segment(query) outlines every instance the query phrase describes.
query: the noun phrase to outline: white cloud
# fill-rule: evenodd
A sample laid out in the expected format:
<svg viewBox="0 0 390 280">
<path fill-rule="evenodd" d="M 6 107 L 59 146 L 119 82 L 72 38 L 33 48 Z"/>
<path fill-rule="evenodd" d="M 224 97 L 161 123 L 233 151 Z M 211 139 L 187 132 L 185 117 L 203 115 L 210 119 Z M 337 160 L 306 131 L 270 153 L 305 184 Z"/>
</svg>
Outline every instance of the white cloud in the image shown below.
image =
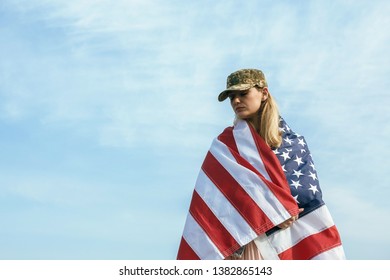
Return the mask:
<svg viewBox="0 0 390 280">
<path fill-rule="evenodd" d="M 10 47 L 19 44 L 18 59 L 28 66 L 22 73 L 23 78 L 18 85 L 19 93 L 15 92 L 15 75 L 7 75 L 4 90 L 8 92 L 5 105 L 8 109 L 7 117 L 15 117 L 24 110 L 26 115 L 40 107 L 44 113 L 43 122 L 103 121 L 103 126 L 97 123 L 95 128 L 103 137 L 102 142 L 107 143 L 111 135 L 106 135 L 106 131 L 111 134 L 117 131 L 121 137 L 126 129 L 141 131 L 145 124 L 153 125 L 158 118 L 160 126 L 171 126 L 171 120 L 182 123 L 195 119 L 202 122 L 212 119 L 213 113 L 208 99 L 202 98 L 210 93 L 205 90 L 212 78 L 215 67 L 210 67 L 206 70 L 204 66 L 219 57 L 212 47 L 214 39 L 206 39 L 192 47 L 185 30 L 182 35 L 184 39 L 176 38 L 174 34 L 182 32 L 181 26 L 174 23 L 168 6 L 155 4 L 151 2 L 118 2 L 114 5 L 104 1 L 97 2 L 83 1 L 76 3 L 65 1 L 59 1 L 52 3 L 39 1 L 34 8 L 32 3 L 26 7 L 21 7 L 27 14 L 44 7 L 44 14 L 38 12 L 37 20 L 46 23 L 39 28 L 57 29 L 63 33 L 60 47 L 47 54 L 36 53 L 30 46 L 35 43 L 17 35 L 9 34 Z M 104 52 L 113 52 L 105 60 Z M 186 20 L 183 14 L 178 18 L 181 22 Z M 10 62 L 4 69 L 14 68 Z M 131 147 L 133 141 L 127 141 Z M 61 50 L 68 50 L 62 55 Z M 34 93 L 29 89 L 34 87 Z"/>
</svg>

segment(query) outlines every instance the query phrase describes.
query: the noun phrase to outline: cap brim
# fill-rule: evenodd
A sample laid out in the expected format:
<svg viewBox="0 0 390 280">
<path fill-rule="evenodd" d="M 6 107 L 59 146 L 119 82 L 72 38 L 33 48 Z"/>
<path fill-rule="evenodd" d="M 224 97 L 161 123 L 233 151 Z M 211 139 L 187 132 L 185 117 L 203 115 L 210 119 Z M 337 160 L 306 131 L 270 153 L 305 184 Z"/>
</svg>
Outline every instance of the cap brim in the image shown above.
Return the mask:
<svg viewBox="0 0 390 280">
<path fill-rule="evenodd" d="M 218 101 L 222 102 L 223 101 L 228 97 L 229 92 L 234 91 L 240 91 L 247 90 L 254 86 L 255 85 L 249 84 L 240 84 L 238 85 L 234 85 L 221 92 L 218 97 Z"/>
</svg>

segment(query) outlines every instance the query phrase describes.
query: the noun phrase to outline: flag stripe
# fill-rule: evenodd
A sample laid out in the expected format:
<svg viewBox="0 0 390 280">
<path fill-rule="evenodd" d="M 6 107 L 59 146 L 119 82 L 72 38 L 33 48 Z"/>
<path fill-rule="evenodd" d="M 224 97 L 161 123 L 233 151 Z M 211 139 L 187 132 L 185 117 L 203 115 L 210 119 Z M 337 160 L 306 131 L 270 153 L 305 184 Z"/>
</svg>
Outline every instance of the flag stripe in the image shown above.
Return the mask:
<svg viewBox="0 0 390 280">
<path fill-rule="evenodd" d="M 229 178 L 234 178 L 234 181 L 238 183 L 245 191 L 256 203 L 261 210 L 260 215 L 264 217 L 264 220 L 259 222 L 266 222 L 261 228 L 268 230 L 274 225 L 279 224 L 291 217 L 291 215 L 283 204 L 285 201 L 279 201 L 275 195 L 269 191 L 269 187 L 259 177 L 256 173 L 252 172 L 237 162 L 226 146 L 221 141 L 215 140 L 210 150 L 210 151 L 215 157 L 218 164 L 222 165 L 225 170 L 226 175 L 220 176 L 222 177 L 229 176 Z M 298 208 L 294 201 L 294 206 L 297 212 Z M 288 202 L 292 200 L 291 193 Z M 272 225 L 265 220 L 271 220 Z M 264 230 L 260 230 L 260 234 L 264 232 Z M 286 191 L 290 191 L 288 187 Z M 250 208 L 247 212 L 251 212 Z"/>
<path fill-rule="evenodd" d="M 261 137 L 256 137 L 256 131 L 250 126 L 251 138 L 248 134 L 248 136 L 256 146 L 258 152 L 257 153 L 261 159 L 260 160 L 262 161 L 266 174 L 269 174 L 270 179 L 275 185 L 284 186 L 289 186 L 284 172 L 277 157 L 273 152 L 271 153 L 267 152 L 270 148 L 266 143 Z"/>
<path fill-rule="evenodd" d="M 188 244 L 186 240 L 182 237 L 177 257 L 178 260 L 197 260 L 201 259 L 199 257 L 192 249 Z"/>
<path fill-rule="evenodd" d="M 230 255 L 240 247 L 237 242 L 225 228 L 214 214 L 208 207 L 207 205 L 198 194 L 195 190 L 193 197 L 193 203 L 190 208 L 190 212 L 193 217 L 206 233 L 208 236 L 218 248 L 219 250 L 225 257 Z"/>
<path fill-rule="evenodd" d="M 277 231 L 265 238 L 261 239 L 257 238 L 257 243 L 264 257 L 268 259 L 275 259 L 279 258 L 284 259 L 310 259 L 317 255 L 340 245 L 341 243 L 339 235 L 332 218 L 326 205 L 322 205 L 321 207 L 302 217 L 291 225 L 289 228 Z M 343 251 L 342 248 L 340 250 L 323 256 L 323 258 L 334 259 L 343 259 Z M 277 253 L 278 257 L 275 257 Z"/>
<path fill-rule="evenodd" d="M 240 156 L 244 158 L 264 176 L 269 182 L 271 179 L 269 175 L 259 154 L 255 140 L 252 136 L 249 125 L 243 122 L 239 122 L 236 126 L 233 131 L 233 136 L 237 145 Z"/>
<path fill-rule="evenodd" d="M 279 184 L 281 181 L 281 185 L 278 186 L 271 181 L 267 180 L 266 177 L 269 177 L 263 167 L 263 170 L 258 170 L 252 165 L 254 164 L 258 166 L 264 166 L 256 145 L 254 140 L 251 134 L 249 128 L 244 130 L 248 133 L 247 138 L 241 136 L 243 132 L 238 133 L 236 127 L 234 130 L 230 129 L 226 129 L 218 138 L 218 140 L 225 144 L 238 164 L 258 175 L 259 179 L 263 182 L 264 187 L 267 192 L 270 190 L 273 191 L 274 196 L 277 197 L 278 201 L 282 201 L 287 211 L 293 216 L 298 214 L 298 210 L 296 200 L 291 196 L 291 192 L 282 169 L 281 168 L 278 160 L 272 151 L 271 153 L 268 146 L 268 150 L 263 152 L 274 158 L 275 166 L 279 166 L 280 175 Z M 246 154 L 239 154 L 237 150 L 241 150 L 241 152 Z M 234 149 L 231 149 L 230 146 L 234 146 Z M 248 157 L 246 157 L 247 154 L 252 154 Z M 265 176 L 261 172 L 265 172 L 266 178 Z M 239 125 L 238 127 L 242 130 L 243 129 Z M 274 168 L 275 171 L 278 168 Z"/>
<path fill-rule="evenodd" d="M 214 184 L 219 189 L 253 229 L 258 234 L 267 230 L 273 226 L 273 223 L 267 218 L 259 207 L 242 187 L 237 182 L 212 154 L 209 151 L 202 166 L 204 172 Z"/>
<path fill-rule="evenodd" d="M 233 131 L 227 130 L 225 130 L 223 134 L 220 136 L 226 136 L 224 137 L 218 137 L 218 140 L 225 144 L 234 158 L 236 162 L 254 173 L 258 175 L 263 182 L 268 186 L 268 183 L 271 183 L 265 178 L 269 176 L 266 173 L 265 176 L 257 169 L 251 164 L 253 164 L 253 160 L 256 156 L 254 154 L 250 157 L 244 157 L 244 156 L 240 154 L 239 150 L 241 149 L 241 154 L 242 150 L 246 150 L 246 148 L 240 147 L 240 149 L 238 147 L 239 142 L 236 143 L 235 139 L 233 135 Z M 229 145 L 234 145 L 234 148 L 230 148 L 232 147 Z M 242 142 L 240 146 L 244 146 Z M 260 158 L 258 154 L 257 158 Z M 252 159 L 252 162 L 249 161 Z M 225 137 L 228 136 L 230 137 Z"/>
<path fill-rule="evenodd" d="M 220 221 L 231 234 L 236 236 L 234 237 L 241 246 L 248 243 L 257 236 L 256 232 L 255 232 L 236 209 L 226 198 L 220 191 L 206 175 L 202 170 L 199 173 L 196 183 L 195 189 L 214 214 L 218 217 Z"/>
<path fill-rule="evenodd" d="M 335 260 L 333 259 L 345 260 L 345 253 L 342 245 L 341 244 L 329 250 L 323 252 L 312 258 L 312 260 Z"/>
<path fill-rule="evenodd" d="M 213 243 L 208 236 L 195 220 L 190 213 L 187 216 L 186 225 L 184 229 L 183 238 L 186 240 L 188 244 L 200 259 L 209 259 L 213 260 L 218 259 L 222 259 L 223 255 L 219 251 L 218 249 Z"/>
<path fill-rule="evenodd" d="M 298 243 L 301 240 L 309 236 L 309 235 L 318 233 L 321 231 L 334 225 L 334 222 L 325 204 L 317 209 L 300 218 L 292 224 L 289 228 L 282 230 L 276 232 L 269 236 L 272 244 L 275 244 L 275 249 L 278 254 L 284 251 Z"/>
<path fill-rule="evenodd" d="M 232 152 L 232 153 L 236 153 L 239 154 L 239 152 L 235 139 L 233 135 L 233 127 L 227 127 L 223 132 L 223 133 L 218 136 L 217 139 L 225 144 Z"/>
<path fill-rule="evenodd" d="M 258 174 L 263 181 L 278 200 L 283 202 L 291 216 L 297 215 L 298 211 L 297 204 L 291 195 L 291 191 L 279 161 L 273 152 L 271 152 L 270 148 L 261 137 L 256 137 L 256 133 L 253 127 L 244 122 L 239 122 L 233 130 L 236 142 L 241 158 L 246 159 L 251 167 L 255 167 Z M 239 161 L 240 164 L 250 169 L 244 162 Z"/>
<path fill-rule="evenodd" d="M 316 234 L 313 234 L 307 237 L 298 243 L 293 247 L 279 254 L 280 259 L 287 260 L 293 260 L 291 259 L 300 260 L 308 260 L 312 258 L 320 253 L 330 249 L 336 246 L 341 245 L 341 241 L 335 242 L 335 238 L 339 236 L 336 228 L 337 227 L 333 226 Z"/>
</svg>

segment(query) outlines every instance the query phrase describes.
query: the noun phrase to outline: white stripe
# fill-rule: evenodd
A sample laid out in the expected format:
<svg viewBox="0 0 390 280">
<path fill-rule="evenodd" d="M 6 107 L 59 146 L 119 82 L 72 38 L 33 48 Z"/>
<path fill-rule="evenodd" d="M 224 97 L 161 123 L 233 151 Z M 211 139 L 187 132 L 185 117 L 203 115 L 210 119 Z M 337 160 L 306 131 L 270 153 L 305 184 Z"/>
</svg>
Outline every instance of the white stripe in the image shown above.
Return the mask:
<svg viewBox="0 0 390 280">
<path fill-rule="evenodd" d="M 223 259 L 223 255 L 219 251 L 218 249 L 209 238 L 204 231 L 194 219 L 191 214 L 188 214 L 183 234 L 183 238 L 185 239 L 188 244 L 199 257 L 202 260 L 206 259 L 215 260 L 219 259 Z"/>
<path fill-rule="evenodd" d="M 290 227 L 286 229 L 280 230 L 269 236 L 270 243 L 272 244 L 278 254 L 292 247 L 302 240 L 309 236 L 320 232 L 335 225 L 326 205 L 325 204 L 317 209 L 308 214 L 294 222 Z"/>
<path fill-rule="evenodd" d="M 268 218 L 276 225 L 281 223 L 291 217 L 291 216 L 281 203 L 269 189 L 267 185 L 259 178 L 257 174 L 237 163 L 234 157 L 231 153 L 226 145 L 217 139 L 215 139 L 212 144 L 210 150 L 213 155 L 228 172 L 241 186 L 263 211 Z"/>
<path fill-rule="evenodd" d="M 311 259 L 313 260 L 345 260 L 346 258 L 343 247 L 342 245 L 336 247 L 322 253 Z"/>
<path fill-rule="evenodd" d="M 256 237 L 257 235 L 240 214 L 213 183 L 202 170 L 201 170 L 198 176 L 195 189 L 198 194 L 199 194 L 210 209 L 234 238 L 235 238 L 240 245 L 244 245 L 248 243 Z"/>
<path fill-rule="evenodd" d="M 270 242 L 270 241 L 266 234 L 261 234 L 263 235 L 258 236 L 254 241 L 264 260 L 278 260 L 280 259 L 276 251 Z"/>
<path fill-rule="evenodd" d="M 233 130 L 234 139 L 235 139 L 238 150 L 241 156 L 244 158 L 264 176 L 267 180 L 271 181 L 271 180 L 262 160 L 254 140 L 249 126 L 246 121 L 238 121 L 235 126 Z"/>
</svg>

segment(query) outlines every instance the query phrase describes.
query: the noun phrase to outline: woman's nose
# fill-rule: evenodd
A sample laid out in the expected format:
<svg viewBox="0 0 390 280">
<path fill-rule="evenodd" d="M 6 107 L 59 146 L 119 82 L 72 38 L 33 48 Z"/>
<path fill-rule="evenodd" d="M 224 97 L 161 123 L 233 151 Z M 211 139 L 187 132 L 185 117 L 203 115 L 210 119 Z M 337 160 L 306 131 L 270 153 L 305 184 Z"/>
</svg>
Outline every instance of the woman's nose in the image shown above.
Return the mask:
<svg viewBox="0 0 390 280">
<path fill-rule="evenodd" d="M 234 96 L 232 100 L 232 103 L 235 104 L 239 103 L 240 101 L 239 97 L 238 96 Z"/>
</svg>

